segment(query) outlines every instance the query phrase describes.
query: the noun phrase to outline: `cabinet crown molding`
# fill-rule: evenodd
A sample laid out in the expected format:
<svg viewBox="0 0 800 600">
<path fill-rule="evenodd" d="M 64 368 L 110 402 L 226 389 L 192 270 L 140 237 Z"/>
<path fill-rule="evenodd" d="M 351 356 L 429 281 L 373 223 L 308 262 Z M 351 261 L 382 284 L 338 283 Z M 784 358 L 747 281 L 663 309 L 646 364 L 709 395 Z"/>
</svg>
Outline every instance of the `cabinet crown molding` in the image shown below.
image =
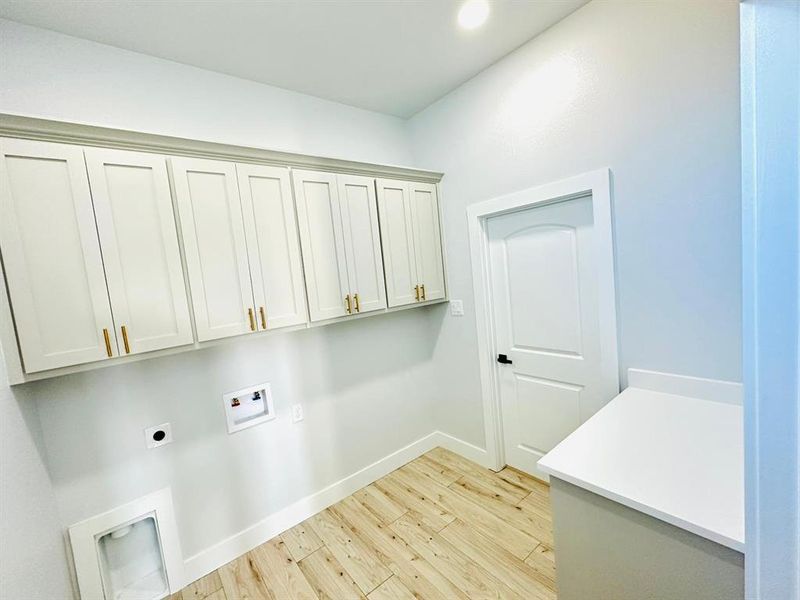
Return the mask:
<svg viewBox="0 0 800 600">
<path fill-rule="evenodd" d="M 284 166 L 344 173 L 431 183 L 439 183 L 444 173 L 407 167 L 388 165 L 379 165 L 356 161 L 205 141 L 82 124 L 0 113 L 0 136 L 108 148 L 115 148 L 181 156 L 209 158 L 229 161 Z"/>
</svg>

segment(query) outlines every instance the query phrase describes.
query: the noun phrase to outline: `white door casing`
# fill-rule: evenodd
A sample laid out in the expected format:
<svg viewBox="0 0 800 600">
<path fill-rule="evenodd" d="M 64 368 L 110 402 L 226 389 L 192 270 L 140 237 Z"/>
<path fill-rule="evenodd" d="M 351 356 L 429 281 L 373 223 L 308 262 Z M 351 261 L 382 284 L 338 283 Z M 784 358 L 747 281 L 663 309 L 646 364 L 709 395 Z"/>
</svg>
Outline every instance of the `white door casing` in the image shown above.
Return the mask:
<svg viewBox="0 0 800 600">
<path fill-rule="evenodd" d="M 414 182 L 409 184 L 412 221 L 413 225 L 417 278 L 422 290 L 422 300 L 433 300 L 445 298 L 445 284 L 439 216 L 439 209 L 436 186 L 432 184 Z"/>
<path fill-rule="evenodd" d="M 344 246 L 348 272 L 349 290 L 352 301 L 352 311 L 362 313 L 386 308 L 385 287 L 374 179 L 365 177 L 338 174 L 337 178 L 344 239 Z"/>
<path fill-rule="evenodd" d="M 111 354 L 118 353 L 87 175 L 81 148 L 69 145 L 4 138 L 0 142 L 0 244 L 24 368 L 28 373 L 109 358 L 103 331 L 108 332 Z"/>
<path fill-rule="evenodd" d="M 243 211 L 250 269 L 259 330 L 270 329 L 300 324 L 308 322 L 301 256 L 294 205 L 288 168 L 245 164 L 236 164 Z"/>
<path fill-rule="evenodd" d="M 610 185 L 610 171 L 604 169 L 471 205 L 467 208 L 474 284 L 488 466 L 498 470 L 508 463 L 542 477 L 534 464 L 540 455 L 619 392 Z M 498 364 L 497 355 L 506 354 L 513 364 Z"/>
<path fill-rule="evenodd" d="M 419 283 L 414 245 L 414 232 L 412 220 L 409 184 L 402 181 L 387 179 L 376 180 L 381 233 L 382 250 L 385 268 L 385 276 L 388 307 L 394 307 L 417 303 L 416 290 Z"/>
<path fill-rule="evenodd" d="M 319 321 L 348 315 L 345 298 L 349 293 L 349 287 L 336 174 L 301 170 L 292 170 L 302 251 L 311 321 Z"/>
<path fill-rule="evenodd" d="M 249 268 L 243 220 L 235 167 L 234 163 L 194 158 L 170 158 L 173 174 L 198 339 L 203 341 L 247 333 L 254 330 L 256 322 L 255 306 Z"/>
<path fill-rule="evenodd" d="M 120 354 L 145 352 L 192 343 L 193 336 L 166 164 L 166 157 L 154 154 L 95 148 L 86 148 L 85 155 L 113 315 L 115 321 Z"/>
</svg>

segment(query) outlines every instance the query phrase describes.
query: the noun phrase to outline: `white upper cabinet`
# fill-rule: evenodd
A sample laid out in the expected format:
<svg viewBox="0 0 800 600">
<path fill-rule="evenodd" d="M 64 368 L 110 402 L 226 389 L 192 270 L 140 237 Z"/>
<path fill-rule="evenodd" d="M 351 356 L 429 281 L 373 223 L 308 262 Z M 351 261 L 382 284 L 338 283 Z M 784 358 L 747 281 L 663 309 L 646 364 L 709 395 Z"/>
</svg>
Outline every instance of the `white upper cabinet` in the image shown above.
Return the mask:
<svg viewBox="0 0 800 600">
<path fill-rule="evenodd" d="M 311 321 L 318 321 L 347 315 L 354 308 L 350 296 L 347 265 L 345 255 L 343 230 L 336 176 L 335 174 L 299 170 L 294 170 L 293 175 L 303 259 Z"/>
<path fill-rule="evenodd" d="M 244 218 L 251 277 L 259 328 L 261 330 L 307 323 L 307 315 L 300 247 L 288 168 L 254 165 L 236 164 Z"/>
<path fill-rule="evenodd" d="M 193 158 L 170 158 L 172 167 L 196 326 L 199 341 L 208 340 L 256 331 L 256 310 L 251 283 L 241 205 L 239 197 L 235 165 L 225 162 Z"/>
<path fill-rule="evenodd" d="M 445 298 L 445 286 L 442 247 L 439 217 L 439 209 L 436 186 L 432 184 L 422 183 L 409 183 L 417 276 L 420 286 L 421 300 L 433 300 Z"/>
<path fill-rule="evenodd" d="M 386 283 L 389 307 L 445 298 L 445 290 L 443 260 L 440 229 L 438 199 L 435 185 L 384 179 L 378 179 L 377 184 L 378 202 L 380 217 L 381 236 L 386 270 Z"/>
<path fill-rule="evenodd" d="M 419 290 L 413 235 L 413 228 L 408 184 L 402 181 L 378 179 L 377 184 L 377 193 L 385 270 L 388 305 L 393 307 L 411 304 L 418 300 Z"/>
<path fill-rule="evenodd" d="M 28 373 L 105 359 L 118 353 L 84 159 L 81 148 L 67 145 L 2 138 L 0 147 L 0 245 L 24 369 Z"/>
<path fill-rule="evenodd" d="M 385 289 L 374 179 L 365 177 L 342 175 L 337 175 L 348 277 L 353 312 L 362 313 L 386 308 Z"/>
<path fill-rule="evenodd" d="M 9 382 L 15 384 L 93 368 L 92 363 L 149 353 L 164 354 L 180 347 L 238 335 L 265 335 L 277 328 L 302 327 L 310 321 L 323 324 L 361 314 L 371 314 L 446 297 L 436 185 L 375 178 L 369 174 L 399 175 L 428 182 L 439 180 L 436 173 L 300 156 L 290 162 L 342 172 L 325 172 L 282 166 L 287 154 L 204 144 L 179 148 L 198 157 L 172 156 L 146 150 L 164 147 L 164 139 L 126 131 L 121 137 L 102 129 L 87 138 L 86 127 L 63 129 L 63 124 L 52 131 L 77 145 L 0 137 L 0 342 Z M 97 147 L 100 139 L 143 151 Z M 35 136 L 52 126 L 36 120 Z M 229 157 L 231 161 L 200 157 Z"/>
<path fill-rule="evenodd" d="M 140 353 L 192 343 L 193 337 L 165 157 L 152 154 L 87 147 L 85 154 L 110 300 L 115 323 L 120 354 Z"/>
</svg>

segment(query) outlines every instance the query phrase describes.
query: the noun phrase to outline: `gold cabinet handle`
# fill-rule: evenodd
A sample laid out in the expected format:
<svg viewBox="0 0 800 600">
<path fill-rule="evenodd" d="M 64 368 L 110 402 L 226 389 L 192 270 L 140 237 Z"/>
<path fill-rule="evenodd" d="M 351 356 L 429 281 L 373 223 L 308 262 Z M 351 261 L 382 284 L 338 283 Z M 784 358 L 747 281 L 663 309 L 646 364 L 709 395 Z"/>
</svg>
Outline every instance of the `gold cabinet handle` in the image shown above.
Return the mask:
<svg viewBox="0 0 800 600">
<path fill-rule="evenodd" d="M 109 332 L 107 328 L 104 328 L 103 331 L 104 339 L 107 353 L 108 357 L 112 357 L 113 356 L 112 351 Z"/>
<path fill-rule="evenodd" d="M 426 300 L 425 285 L 423 284 L 420 285 L 421 294 L 421 298 L 423 301 Z"/>
<path fill-rule="evenodd" d="M 414 289 L 415 291 L 415 300 L 418 301 L 420 300 L 420 286 L 416 284 Z"/>
<path fill-rule="evenodd" d="M 352 314 L 352 309 L 351 304 L 350 295 L 348 294 L 345 299 L 346 309 L 347 314 Z"/>
<path fill-rule="evenodd" d="M 355 308 L 356 312 L 360 312 L 360 307 L 359 296 L 357 292 L 355 295 L 354 293 L 354 298 Z"/>
<path fill-rule="evenodd" d="M 248 314 L 251 331 L 256 331 L 256 326 L 253 309 L 252 308 L 248 308 Z"/>
<path fill-rule="evenodd" d="M 128 338 L 127 327 L 124 325 L 121 326 L 121 331 L 123 339 L 124 347 L 126 354 L 130 354 L 130 347 Z"/>
<path fill-rule="evenodd" d="M 266 330 L 267 328 L 267 321 L 266 316 L 265 309 L 262 305 L 259 309 L 261 320 L 262 328 Z"/>
</svg>

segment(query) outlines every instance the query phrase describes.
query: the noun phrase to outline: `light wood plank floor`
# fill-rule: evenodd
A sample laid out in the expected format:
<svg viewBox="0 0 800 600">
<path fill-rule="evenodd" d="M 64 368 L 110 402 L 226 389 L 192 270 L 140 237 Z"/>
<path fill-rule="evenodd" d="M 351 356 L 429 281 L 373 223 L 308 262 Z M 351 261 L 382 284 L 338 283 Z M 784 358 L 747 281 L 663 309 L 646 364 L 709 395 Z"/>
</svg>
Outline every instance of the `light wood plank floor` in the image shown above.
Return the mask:
<svg viewBox="0 0 800 600">
<path fill-rule="evenodd" d="M 556 599 L 551 517 L 548 485 L 509 467 L 497 474 L 446 450 L 437 448 L 181 590 L 171 600 L 354 599 L 384 600 L 445 599 L 466 599 L 552 600 Z"/>
</svg>

